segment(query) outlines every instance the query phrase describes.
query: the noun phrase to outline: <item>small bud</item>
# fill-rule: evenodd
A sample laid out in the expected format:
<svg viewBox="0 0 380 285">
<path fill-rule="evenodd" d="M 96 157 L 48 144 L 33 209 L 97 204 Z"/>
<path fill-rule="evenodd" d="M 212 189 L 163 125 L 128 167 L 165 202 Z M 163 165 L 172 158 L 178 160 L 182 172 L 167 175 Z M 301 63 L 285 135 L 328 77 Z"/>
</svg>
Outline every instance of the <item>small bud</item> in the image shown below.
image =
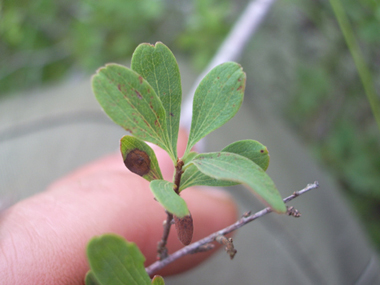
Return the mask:
<svg viewBox="0 0 380 285">
<path fill-rule="evenodd" d="M 182 218 L 177 218 L 179 217 L 174 216 L 174 220 L 175 226 L 177 233 L 177 235 L 179 239 L 183 245 L 187 245 L 191 243 L 192 238 L 193 234 L 193 220 L 190 214 Z"/>
</svg>

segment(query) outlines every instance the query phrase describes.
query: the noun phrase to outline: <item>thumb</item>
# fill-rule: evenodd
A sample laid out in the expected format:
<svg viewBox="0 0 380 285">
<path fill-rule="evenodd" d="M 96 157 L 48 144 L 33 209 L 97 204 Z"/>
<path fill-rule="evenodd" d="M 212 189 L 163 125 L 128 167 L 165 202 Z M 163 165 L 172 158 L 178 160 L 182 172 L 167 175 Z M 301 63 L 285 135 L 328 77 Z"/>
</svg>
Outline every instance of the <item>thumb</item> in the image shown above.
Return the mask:
<svg viewBox="0 0 380 285">
<path fill-rule="evenodd" d="M 149 188 L 149 183 L 140 177 L 129 172 L 124 166 L 120 155 L 112 155 L 93 163 L 57 182 L 47 191 L 20 202 L 7 210 L 1 217 L 1 238 L 0 249 L 3 255 L 0 261 L 0 273 L 4 284 L 24 284 L 26 279 L 31 284 L 82 284 L 88 266 L 85 254 L 86 245 L 93 236 L 112 232 L 123 236 L 128 240 L 136 243 L 146 258 L 146 266 L 155 261 L 157 244 L 162 234 L 162 223 L 166 216 L 163 208 L 154 200 Z M 194 240 L 199 239 L 234 222 L 236 218 L 236 207 L 228 195 L 217 191 L 205 191 L 199 188 L 185 190 L 183 195 L 192 214 L 194 222 Z M 161 274 L 175 274 L 197 265 L 212 253 L 186 256 L 164 270 Z M 169 253 L 182 247 L 173 230 L 168 241 Z M 168 160 L 161 149 L 156 151 L 161 167 L 166 167 Z M 182 134 L 178 144 L 187 139 Z M 179 149 L 184 149 L 183 145 L 179 145 Z"/>
</svg>

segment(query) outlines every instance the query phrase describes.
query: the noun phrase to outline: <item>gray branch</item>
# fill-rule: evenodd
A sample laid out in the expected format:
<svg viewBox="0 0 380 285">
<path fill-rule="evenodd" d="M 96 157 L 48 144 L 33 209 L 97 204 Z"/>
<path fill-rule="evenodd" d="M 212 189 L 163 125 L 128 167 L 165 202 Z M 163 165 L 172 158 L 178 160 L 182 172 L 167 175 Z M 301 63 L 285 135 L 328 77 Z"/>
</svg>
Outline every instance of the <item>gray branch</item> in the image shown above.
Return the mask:
<svg viewBox="0 0 380 285">
<path fill-rule="evenodd" d="M 157 261 L 146 268 L 146 272 L 150 275 L 152 275 L 159 270 L 167 266 L 167 265 L 184 256 L 198 251 L 196 250 L 201 247 L 214 241 L 216 237 L 225 235 L 232 232 L 257 219 L 273 211 L 268 207 L 254 214 L 250 215 L 245 215 L 233 224 L 204 238 L 185 247 L 175 252 L 167 257 L 167 258 L 160 261 Z M 308 185 L 303 189 L 297 192 L 295 192 L 291 195 L 283 199 L 284 203 L 286 203 L 303 194 L 313 189 L 318 188 L 318 181 Z"/>
</svg>

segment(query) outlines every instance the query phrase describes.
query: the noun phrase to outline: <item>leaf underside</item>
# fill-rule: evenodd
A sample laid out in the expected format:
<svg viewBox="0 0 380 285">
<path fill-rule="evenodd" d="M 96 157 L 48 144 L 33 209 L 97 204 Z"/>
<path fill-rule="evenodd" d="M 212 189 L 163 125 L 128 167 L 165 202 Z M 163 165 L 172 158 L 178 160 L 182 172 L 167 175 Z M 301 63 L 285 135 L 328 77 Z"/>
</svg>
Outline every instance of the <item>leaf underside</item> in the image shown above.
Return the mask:
<svg viewBox="0 0 380 285">
<path fill-rule="evenodd" d="M 157 179 L 163 179 L 156 156 L 154 152 L 150 146 L 144 142 L 132 136 L 124 136 L 120 141 L 120 148 L 122 155 L 124 163 L 129 170 L 141 176 L 146 180 L 151 181 Z"/>
<path fill-rule="evenodd" d="M 192 121 L 186 153 L 190 152 L 191 148 L 202 138 L 214 130 L 220 127 L 233 117 L 240 107 L 243 100 L 246 76 L 239 64 L 232 62 L 226 62 L 212 69 L 203 79 L 195 91 L 193 102 L 193 110 Z"/>
<path fill-rule="evenodd" d="M 268 169 L 269 161 L 269 156 L 267 148 L 259 142 L 252 140 L 242 140 L 233 143 L 224 148 L 221 152 L 226 152 L 235 153 L 247 158 L 251 160 L 259 166 L 264 170 Z M 198 169 L 195 165 L 191 164 L 185 169 L 181 179 L 180 191 L 192 186 L 200 185 L 207 186 L 215 186 L 224 187 L 236 185 L 241 183 L 231 181 L 216 179 L 212 177 L 206 175 L 200 171 Z M 187 157 L 186 163 L 189 163 L 196 154 L 190 153 Z"/>
<path fill-rule="evenodd" d="M 264 145 L 257 141 L 253 140 L 241 140 L 233 143 L 225 147 L 221 152 L 226 152 L 238 154 L 245 157 L 249 159 L 255 163 L 259 166 L 265 171 L 266 171 L 269 165 L 269 154 L 267 149 Z"/>
<path fill-rule="evenodd" d="M 154 196 L 159 203 L 169 212 L 180 218 L 182 218 L 190 214 L 185 201 L 173 190 L 174 184 L 168 181 L 162 180 L 154 180 L 150 182 L 150 188 Z"/>
<path fill-rule="evenodd" d="M 154 46 L 146 43 L 139 45 L 134 52 L 132 58 L 131 69 L 143 76 L 153 88 L 160 99 L 166 112 L 166 120 L 169 139 L 173 153 L 176 154 L 179 126 L 181 106 L 182 94 L 181 79 L 178 65 L 176 60 L 170 49 L 161 42 L 157 42 Z"/>
<path fill-rule="evenodd" d="M 87 247 L 87 254 L 92 274 L 100 284 L 115 285 L 129 284 L 134 285 L 138 285 L 151 284 L 151 280 L 145 270 L 144 264 L 145 258 L 135 244 L 128 242 L 123 238 L 119 236 L 111 234 L 107 234 L 99 237 L 95 237 L 91 239 Z"/>
<path fill-rule="evenodd" d="M 167 131 L 165 110 L 160 100 L 151 86 L 143 77 L 134 71 L 123 66 L 115 64 L 109 64 L 104 67 L 99 69 L 96 75 L 93 76 L 92 81 L 93 90 L 98 101 L 106 113 L 113 121 L 121 126 L 128 131 L 134 136 L 142 140 L 151 142 L 159 146 L 168 152 L 173 158 L 174 156 L 168 138 Z"/>
<path fill-rule="evenodd" d="M 200 171 L 206 175 L 217 179 L 233 181 L 247 185 L 251 192 L 255 195 L 264 203 L 273 209 L 275 212 L 282 213 L 286 213 L 286 207 L 281 197 L 281 196 L 272 180 L 265 172 L 262 168 L 247 158 L 237 154 L 231 153 L 217 152 L 219 153 L 211 153 L 201 154 L 195 157 L 192 162 Z"/>
</svg>

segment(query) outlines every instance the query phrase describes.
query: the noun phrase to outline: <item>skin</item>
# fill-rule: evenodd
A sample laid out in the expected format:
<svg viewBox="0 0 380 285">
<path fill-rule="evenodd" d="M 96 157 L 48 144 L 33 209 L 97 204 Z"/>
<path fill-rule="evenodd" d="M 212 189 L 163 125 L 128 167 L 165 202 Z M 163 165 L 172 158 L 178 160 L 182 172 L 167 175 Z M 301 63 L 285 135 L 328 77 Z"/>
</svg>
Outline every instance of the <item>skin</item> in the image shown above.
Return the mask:
<svg viewBox="0 0 380 285">
<path fill-rule="evenodd" d="M 120 154 L 114 154 L 101 159 L 79 169 L 51 185 L 46 191 L 18 203 L 7 210 L 0 216 L 0 275 L 2 284 L 84 284 L 83 280 L 88 268 L 85 252 L 86 244 L 93 236 L 112 232 L 120 235 L 136 243 L 146 258 L 146 266 L 156 261 L 156 246 L 162 234 L 162 222 L 167 217 L 162 207 L 154 200 L 149 188 L 149 183 L 140 177 L 128 171 L 124 165 Z M 230 196 L 220 190 L 199 188 L 185 190 L 181 195 L 186 201 L 194 221 L 194 231 L 193 242 L 236 221 L 237 217 L 237 209 Z M 214 251 L 186 256 L 164 268 L 159 274 L 164 275 L 176 274 L 194 267 L 209 257 Z M 173 174 L 173 165 L 166 153 L 159 148 L 155 148 L 156 153 L 164 178 L 170 180 Z M 168 241 L 169 253 L 182 248 L 173 226 Z M 184 152 L 187 139 L 186 134 L 181 130 L 179 137 L 178 150 L 180 154 Z"/>
</svg>

